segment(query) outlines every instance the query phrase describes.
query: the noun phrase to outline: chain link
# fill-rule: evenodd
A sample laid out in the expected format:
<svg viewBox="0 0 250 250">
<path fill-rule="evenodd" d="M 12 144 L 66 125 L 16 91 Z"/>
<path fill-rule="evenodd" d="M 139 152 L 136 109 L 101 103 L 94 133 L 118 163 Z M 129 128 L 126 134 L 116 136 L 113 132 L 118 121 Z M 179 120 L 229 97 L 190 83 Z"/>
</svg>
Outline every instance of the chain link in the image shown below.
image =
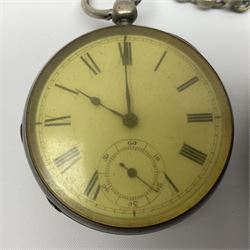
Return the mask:
<svg viewBox="0 0 250 250">
<path fill-rule="evenodd" d="M 233 10 L 237 12 L 244 12 L 250 9 L 250 0 L 177 0 L 178 2 L 182 2 L 182 3 L 186 2 L 190 2 L 195 4 L 202 8 L 220 8 L 228 6 L 230 6 L 232 9 Z"/>
<path fill-rule="evenodd" d="M 137 10 L 136 6 L 139 5 L 142 0 L 116 0 L 112 9 L 98 9 L 94 8 L 91 4 L 92 0 L 81 0 L 82 7 L 85 12 L 91 17 L 103 19 L 110 20 L 112 19 L 114 23 L 119 24 L 132 24 L 136 20 L 137 16 Z M 230 6 L 234 11 L 239 12 L 244 12 L 250 9 L 250 0 L 175 0 L 182 3 L 189 2 L 197 5 L 202 8 L 221 8 L 226 6 Z"/>
</svg>

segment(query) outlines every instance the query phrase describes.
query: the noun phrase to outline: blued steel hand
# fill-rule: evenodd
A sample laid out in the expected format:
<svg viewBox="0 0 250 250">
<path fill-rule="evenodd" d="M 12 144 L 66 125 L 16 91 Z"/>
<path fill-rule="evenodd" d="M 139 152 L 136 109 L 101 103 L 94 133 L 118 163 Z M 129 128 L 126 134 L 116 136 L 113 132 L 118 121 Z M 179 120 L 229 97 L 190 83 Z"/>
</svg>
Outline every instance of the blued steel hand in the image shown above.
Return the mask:
<svg viewBox="0 0 250 250">
<path fill-rule="evenodd" d="M 136 178 L 141 181 L 141 182 L 147 186 L 152 190 L 156 192 L 158 192 L 158 190 L 157 190 L 152 186 L 145 181 L 141 178 L 139 177 L 136 169 L 132 168 L 128 168 L 124 163 L 120 163 L 119 166 L 125 169 L 126 171 L 127 169 L 127 173 L 130 178 Z"/>
<path fill-rule="evenodd" d="M 76 91 L 89 99 L 93 105 L 98 106 L 100 106 L 114 114 L 122 118 L 125 117 L 122 114 L 108 107 L 103 104 L 102 103 L 100 99 L 101 98 L 96 97 L 92 97 L 83 92 L 78 89 L 76 89 Z"/>
</svg>

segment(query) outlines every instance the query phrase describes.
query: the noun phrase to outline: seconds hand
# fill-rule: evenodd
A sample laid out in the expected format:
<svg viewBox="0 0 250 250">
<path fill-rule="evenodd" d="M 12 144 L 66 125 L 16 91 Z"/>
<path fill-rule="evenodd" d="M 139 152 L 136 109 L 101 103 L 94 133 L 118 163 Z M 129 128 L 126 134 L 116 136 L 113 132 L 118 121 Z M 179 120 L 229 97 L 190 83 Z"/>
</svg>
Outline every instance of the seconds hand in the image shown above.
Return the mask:
<svg viewBox="0 0 250 250">
<path fill-rule="evenodd" d="M 119 166 L 125 169 L 126 171 L 127 169 L 127 173 L 130 178 L 136 178 L 140 180 L 141 182 L 147 186 L 152 190 L 156 192 L 158 192 L 158 190 L 154 189 L 154 187 L 149 184 L 141 178 L 139 177 L 136 169 L 132 168 L 128 168 L 124 163 L 120 163 Z"/>
</svg>

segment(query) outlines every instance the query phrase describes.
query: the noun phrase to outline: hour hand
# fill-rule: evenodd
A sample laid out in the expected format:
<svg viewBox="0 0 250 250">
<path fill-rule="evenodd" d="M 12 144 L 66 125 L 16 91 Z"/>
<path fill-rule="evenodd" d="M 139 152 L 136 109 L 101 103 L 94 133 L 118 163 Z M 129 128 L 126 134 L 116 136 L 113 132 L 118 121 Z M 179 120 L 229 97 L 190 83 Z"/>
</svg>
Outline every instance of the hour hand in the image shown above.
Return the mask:
<svg viewBox="0 0 250 250">
<path fill-rule="evenodd" d="M 76 89 L 77 92 L 89 99 L 92 104 L 96 106 L 100 106 L 105 109 L 118 116 L 122 118 L 123 118 L 123 115 L 120 113 L 110 108 L 103 104 L 102 103 L 100 99 L 101 98 L 95 97 L 89 96 L 89 95 L 78 89 Z"/>
</svg>

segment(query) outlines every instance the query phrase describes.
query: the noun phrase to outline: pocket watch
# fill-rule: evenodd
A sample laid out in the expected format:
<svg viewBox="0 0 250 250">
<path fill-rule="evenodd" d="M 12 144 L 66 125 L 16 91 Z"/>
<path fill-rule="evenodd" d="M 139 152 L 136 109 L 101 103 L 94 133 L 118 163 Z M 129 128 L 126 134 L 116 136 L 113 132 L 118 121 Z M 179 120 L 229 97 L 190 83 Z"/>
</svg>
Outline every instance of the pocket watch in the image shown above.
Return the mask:
<svg viewBox="0 0 250 250">
<path fill-rule="evenodd" d="M 191 45 L 177 36 L 154 29 L 132 25 L 137 16 L 137 6 L 141 0 L 116 0 L 113 10 L 98 10 L 92 7 L 88 0 L 81 0 L 86 13 L 97 18 L 112 19 L 117 26 L 97 30 L 79 37 L 59 51 L 48 63 L 37 77 L 29 95 L 25 109 L 22 125 L 22 135 L 25 151 L 33 173 L 49 201 L 56 209 L 79 223 L 101 231 L 124 234 L 137 233 L 145 233 L 168 225 L 196 207 L 209 195 L 223 175 L 231 153 L 233 138 L 233 116 L 229 100 L 220 78 L 204 57 Z"/>
</svg>

